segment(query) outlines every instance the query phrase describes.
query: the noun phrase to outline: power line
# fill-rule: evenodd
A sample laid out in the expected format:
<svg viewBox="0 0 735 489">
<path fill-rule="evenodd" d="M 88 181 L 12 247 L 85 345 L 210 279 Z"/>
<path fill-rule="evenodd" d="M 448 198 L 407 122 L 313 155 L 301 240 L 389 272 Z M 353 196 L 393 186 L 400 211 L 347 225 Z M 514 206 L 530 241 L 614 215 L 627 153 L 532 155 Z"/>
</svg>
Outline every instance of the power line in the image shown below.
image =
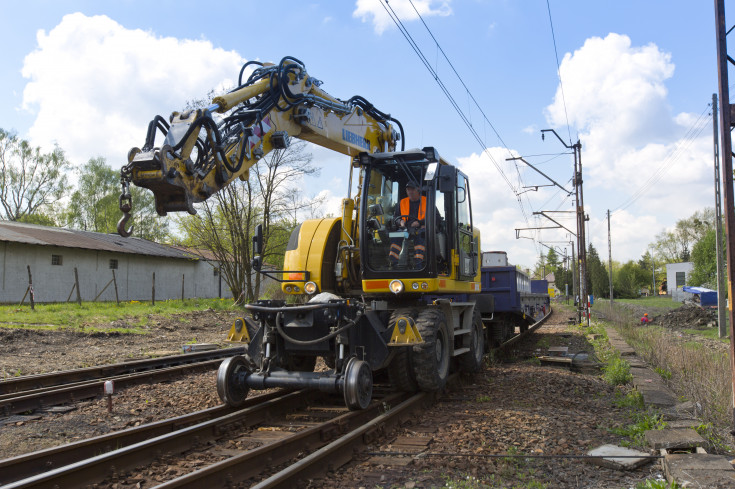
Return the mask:
<svg viewBox="0 0 735 489">
<path fill-rule="evenodd" d="M 554 49 L 555 56 L 557 68 L 557 75 L 558 75 L 564 110 L 569 138 L 570 146 L 572 141 L 571 132 L 566 104 L 565 96 L 564 92 L 562 79 L 560 71 L 560 66 L 556 41 L 554 29 L 549 0 L 547 0 L 547 9 L 548 11 Z"/>
<path fill-rule="evenodd" d="M 490 160 L 496 168 L 507 185 L 515 195 L 522 213 L 526 222 L 528 222 L 528 216 L 521 199 L 520 195 L 507 176 L 499 164 L 492 155 L 487 146 L 475 129 L 469 117 L 465 114 L 440 77 L 403 24 L 398 16 L 390 5 L 386 0 L 381 0 L 381 4 L 387 13 L 436 82 L 458 114 Z M 417 14 L 426 28 L 429 32 L 436 43 L 443 56 L 449 61 L 446 55 L 436 39 L 431 32 L 421 16 L 417 10 Z M 508 151 L 511 152 L 502 140 L 494 127 L 480 108 L 484 121 L 488 123 Z M 450 65 L 474 103 L 479 107 L 476 101 L 450 62 Z"/>
</svg>

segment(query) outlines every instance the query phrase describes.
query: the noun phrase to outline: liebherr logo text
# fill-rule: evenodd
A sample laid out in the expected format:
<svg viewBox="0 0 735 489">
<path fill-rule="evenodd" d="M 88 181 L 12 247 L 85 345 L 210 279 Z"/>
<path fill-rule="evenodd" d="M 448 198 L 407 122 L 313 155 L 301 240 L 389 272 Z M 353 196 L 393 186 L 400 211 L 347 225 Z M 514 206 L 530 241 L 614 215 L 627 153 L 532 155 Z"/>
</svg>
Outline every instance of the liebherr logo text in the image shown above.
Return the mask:
<svg viewBox="0 0 735 489">
<path fill-rule="evenodd" d="M 345 129 L 342 129 L 342 134 L 343 140 L 347 142 L 361 147 L 369 151 L 370 149 L 370 145 L 369 141 L 365 138 Z"/>
</svg>

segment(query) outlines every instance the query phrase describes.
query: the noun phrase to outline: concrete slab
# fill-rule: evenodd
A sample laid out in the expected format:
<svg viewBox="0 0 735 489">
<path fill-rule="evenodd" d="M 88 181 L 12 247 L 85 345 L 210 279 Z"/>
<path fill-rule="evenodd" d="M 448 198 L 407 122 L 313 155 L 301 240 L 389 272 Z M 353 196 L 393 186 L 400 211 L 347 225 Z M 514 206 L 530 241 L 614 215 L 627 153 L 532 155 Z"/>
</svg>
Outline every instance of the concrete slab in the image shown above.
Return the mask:
<svg viewBox="0 0 735 489">
<path fill-rule="evenodd" d="M 669 481 L 676 481 L 681 487 L 735 487 L 735 470 L 725 457 L 711 454 L 688 453 L 686 454 L 666 454 L 662 462 L 665 475 Z"/>
<path fill-rule="evenodd" d="M 655 387 L 647 386 L 645 387 L 637 388 L 643 397 L 645 405 L 662 409 L 669 408 L 676 404 L 676 398 L 670 393 Z"/>
<path fill-rule="evenodd" d="M 625 361 L 633 368 L 648 368 L 648 364 L 642 359 L 636 355 L 637 356 L 626 356 Z"/>
<path fill-rule="evenodd" d="M 675 429 L 649 430 L 643 434 L 648 444 L 655 449 L 684 449 L 703 446 L 706 442 L 697 432 L 689 428 L 673 428 Z"/>
<path fill-rule="evenodd" d="M 628 448 L 607 444 L 591 450 L 587 452 L 587 456 L 602 458 L 592 458 L 586 459 L 588 463 L 617 470 L 632 470 L 648 463 L 652 460 L 649 454 Z"/>
<path fill-rule="evenodd" d="M 675 420 L 667 421 L 667 425 L 665 429 L 688 428 L 692 429 L 700 425 L 701 421 L 694 419 L 677 419 Z"/>
</svg>

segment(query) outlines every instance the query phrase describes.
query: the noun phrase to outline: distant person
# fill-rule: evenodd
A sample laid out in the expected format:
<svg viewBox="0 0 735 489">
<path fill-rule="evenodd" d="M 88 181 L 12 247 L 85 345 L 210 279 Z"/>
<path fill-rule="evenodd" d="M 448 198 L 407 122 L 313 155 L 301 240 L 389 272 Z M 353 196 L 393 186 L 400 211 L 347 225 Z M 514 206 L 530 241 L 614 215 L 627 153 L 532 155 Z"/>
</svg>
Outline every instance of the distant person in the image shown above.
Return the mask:
<svg viewBox="0 0 735 489">
<path fill-rule="evenodd" d="M 641 324 L 646 324 L 650 322 L 652 322 L 651 321 L 648 316 L 648 313 L 644 313 L 643 317 L 641 319 Z"/>
</svg>

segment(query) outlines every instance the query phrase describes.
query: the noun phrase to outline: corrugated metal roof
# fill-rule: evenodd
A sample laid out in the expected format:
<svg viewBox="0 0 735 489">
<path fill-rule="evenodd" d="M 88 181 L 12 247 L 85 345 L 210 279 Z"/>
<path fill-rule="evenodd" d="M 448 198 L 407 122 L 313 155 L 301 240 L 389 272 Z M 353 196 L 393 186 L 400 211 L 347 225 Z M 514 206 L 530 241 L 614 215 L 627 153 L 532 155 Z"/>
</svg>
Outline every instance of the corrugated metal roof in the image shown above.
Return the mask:
<svg viewBox="0 0 735 489">
<path fill-rule="evenodd" d="M 200 258 L 174 247 L 134 237 L 124 238 L 116 234 L 109 234 L 59 228 L 7 221 L 0 221 L 0 241 L 23 243 L 36 245 L 86 249 L 112 252 L 185 259 L 198 259 Z"/>
</svg>

